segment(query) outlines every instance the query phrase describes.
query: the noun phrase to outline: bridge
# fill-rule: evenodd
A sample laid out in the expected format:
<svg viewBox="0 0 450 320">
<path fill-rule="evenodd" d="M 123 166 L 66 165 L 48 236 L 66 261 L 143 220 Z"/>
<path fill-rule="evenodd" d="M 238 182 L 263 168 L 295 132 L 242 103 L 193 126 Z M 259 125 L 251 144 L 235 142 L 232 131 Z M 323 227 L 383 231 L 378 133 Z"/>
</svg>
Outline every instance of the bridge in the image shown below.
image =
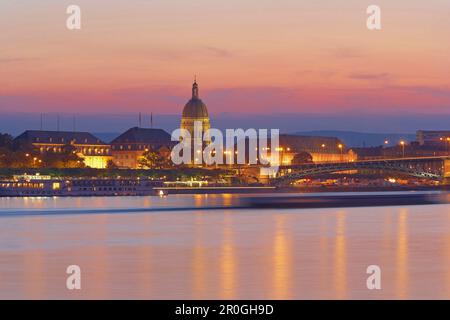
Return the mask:
<svg viewBox="0 0 450 320">
<path fill-rule="evenodd" d="M 446 157 L 415 157 L 391 159 L 386 159 L 368 160 L 349 162 L 331 162 L 313 163 L 294 165 L 280 166 L 279 175 L 276 180 L 280 182 L 287 181 L 293 181 L 304 178 L 331 173 L 359 170 L 381 170 L 387 172 L 397 173 L 418 178 L 444 181 L 446 184 L 450 182 L 450 156 Z"/>
</svg>

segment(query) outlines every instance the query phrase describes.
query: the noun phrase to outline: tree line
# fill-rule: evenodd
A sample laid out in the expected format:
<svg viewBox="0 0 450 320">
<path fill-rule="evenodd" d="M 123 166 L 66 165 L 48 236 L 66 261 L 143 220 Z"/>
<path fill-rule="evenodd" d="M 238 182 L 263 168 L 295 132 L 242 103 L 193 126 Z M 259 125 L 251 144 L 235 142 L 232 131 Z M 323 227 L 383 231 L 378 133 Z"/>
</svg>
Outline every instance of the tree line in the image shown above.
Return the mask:
<svg viewBox="0 0 450 320">
<path fill-rule="evenodd" d="M 81 168 L 85 167 L 84 160 L 77 155 L 75 147 L 69 144 L 62 147 L 61 152 L 47 151 L 45 153 L 41 153 L 32 145 L 14 140 L 12 136 L 8 134 L 0 134 L 0 168 Z"/>
</svg>

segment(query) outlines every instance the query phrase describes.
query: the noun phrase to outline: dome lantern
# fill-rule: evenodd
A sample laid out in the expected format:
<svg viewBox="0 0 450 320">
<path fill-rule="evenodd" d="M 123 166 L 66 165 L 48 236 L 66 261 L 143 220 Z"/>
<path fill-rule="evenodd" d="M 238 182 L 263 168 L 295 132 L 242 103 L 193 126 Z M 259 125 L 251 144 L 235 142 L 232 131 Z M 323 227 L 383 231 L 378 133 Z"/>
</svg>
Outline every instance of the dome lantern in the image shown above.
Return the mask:
<svg viewBox="0 0 450 320">
<path fill-rule="evenodd" d="M 192 99 L 198 99 L 199 97 L 199 92 L 198 85 L 195 80 L 193 85 L 192 92 Z"/>
</svg>

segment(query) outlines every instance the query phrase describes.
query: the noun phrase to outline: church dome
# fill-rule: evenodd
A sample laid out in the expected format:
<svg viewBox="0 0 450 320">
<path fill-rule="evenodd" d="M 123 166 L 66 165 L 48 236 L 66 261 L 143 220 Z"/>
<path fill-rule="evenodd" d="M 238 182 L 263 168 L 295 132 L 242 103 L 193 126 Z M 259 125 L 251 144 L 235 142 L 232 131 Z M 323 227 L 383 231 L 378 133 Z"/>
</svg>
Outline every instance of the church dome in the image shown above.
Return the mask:
<svg viewBox="0 0 450 320">
<path fill-rule="evenodd" d="M 192 90 L 192 97 L 185 106 L 182 113 L 182 117 L 185 118 L 209 118 L 208 113 L 206 105 L 203 102 L 199 97 L 199 93 L 198 86 L 196 82 L 194 82 Z"/>
</svg>

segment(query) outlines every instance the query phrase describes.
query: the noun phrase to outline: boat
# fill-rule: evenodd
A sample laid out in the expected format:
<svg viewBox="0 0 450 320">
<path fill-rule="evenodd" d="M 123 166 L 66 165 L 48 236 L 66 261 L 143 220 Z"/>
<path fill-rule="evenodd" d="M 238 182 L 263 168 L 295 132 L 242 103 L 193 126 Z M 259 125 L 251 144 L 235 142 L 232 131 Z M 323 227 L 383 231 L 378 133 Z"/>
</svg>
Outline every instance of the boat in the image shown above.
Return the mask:
<svg viewBox="0 0 450 320">
<path fill-rule="evenodd" d="M 240 205 L 244 207 L 254 208 L 275 209 L 290 209 L 297 208 L 301 209 L 312 208 L 369 207 L 374 206 L 399 206 L 424 205 L 445 204 L 450 203 L 450 194 L 445 192 L 435 191 L 424 191 L 422 192 L 356 192 L 303 194 L 290 194 L 274 195 L 242 198 Z"/>
<path fill-rule="evenodd" d="M 0 197 L 26 197 L 69 196 L 163 196 L 167 195 L 167 190 L 158 189 L 163 186 L 163 182 L 158 180 L 146 179 L 126 179 L 122 178 L 112 179 L 91 178 L 75 179 L 61 179 L 44 176 L 38 174 L 34 175 L 26 175 L 14 176 L 12 179 L 0 180 Z"/>
</svg>

